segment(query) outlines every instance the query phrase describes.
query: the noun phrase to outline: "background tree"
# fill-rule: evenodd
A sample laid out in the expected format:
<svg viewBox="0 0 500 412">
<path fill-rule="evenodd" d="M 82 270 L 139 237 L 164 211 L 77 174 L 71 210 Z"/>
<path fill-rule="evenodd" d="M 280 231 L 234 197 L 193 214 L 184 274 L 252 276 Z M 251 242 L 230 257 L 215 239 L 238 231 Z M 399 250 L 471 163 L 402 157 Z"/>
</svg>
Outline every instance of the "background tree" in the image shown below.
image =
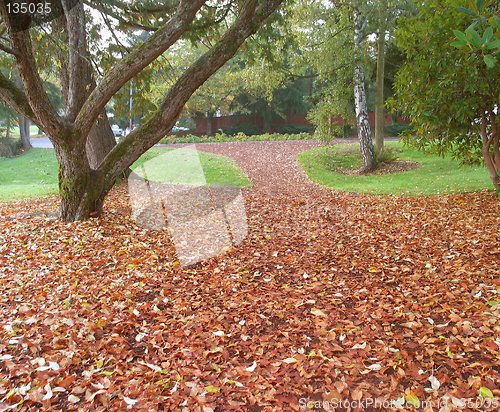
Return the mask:
<svg viewBox="0 0 500 412">
<path fill-rule="evenodd" d="M 475 17 L 463 12 L 459 7 L 463 6 L 463 2 L 456 0 L 432 0 L 422 5 L 417 16 L 405 19 L 397 34 L 399 46 L 405 51 L 407 62 L 397 74 L 395 99 L 390 103 L 393 109 L 401 110 L 410 120 L 415 130 L 415 136 L 407 136 L 406 141 L 417 148 L 438 153 L 442 155 L 448 153 L 466 163 L 485 163 L 496 191 L 500 189 L 499 169 L 500 171 L 498 92 L 500 88 L 500 66 L 496 64 L 489 67 L 485 64 L 484 56 L 468 49 L 461 49 L 451 45 L 456 39 L 453 31 L 474 24 L 478 31 L 486 33 L 486 37 L 480 37 L 477 41 L 482 43 L 491 42 L 497 49 L 491 48 L 489 54 L 498 52 L 498 19 L 494 18 L 477 23 Z M 483 14 L 493 16 L 498 16 L 498 4 L 494 2 L 484 2 Z M 482 24 L 491 24 L 497 26 L 487 33 Z M 476 36 L 469 30 L 471 36 Z"/>
<path fill-rule="evenodd" d="M 386 34 L 388 10 L 387 0 L 379 0 L 378 11 L 378 22 L 377 45 L 376 83 L 375 122 L 375 132 L 374 136 L 375 142 L 375 150 L 377 155 L 380 155 L 383 149 L 384 139 L 384 131 L 385 115 L 384 111 L 385 107 L 384 94 L 385 53 L 386 43 Z"/>
<path fill-rule="evenodd" d="M 363 62 L 363 57 L 367 20 L 357 4 L 354 4 L 352 8 L 354 43 L 354 84 L 354 95 L 356 119 L 360 149 L 363 165 L 361 171 L 364 173 L 374 170 L 376 166 L 376 161 L 372 137 L 372 133 L 368 118 L 368 111 L 365 87 L 365 68 Z"/>
<path fill-rule="evenodd" d="M 396 50 L 394 33 L 397 27 L 399 18 L 416 12 L 416 6 L 411 1 L 405 0 L 377 0 L 373 5 L 370 15 L 374 22 L 377 37 L 375 50 L 376 54 L 376 71 L 374 83 L 375 93 L 375 121 L 374 142 L 376 155 L 378 156 L 383 152 L 384 142 L 385 112 L 386 112 L 385 101 L 386 97 L 392 95 L 392 87 L 394 79 L 394 67 L 401 65 L 402 61 L 396 58 L 394 54 Z M 386 74 L 386 60 L 391 66 Z"/>
<path fill-rule="evenodd" d="M 182 116 L 194 118 L 206 116 L 210 118 L 215 115 L 233 115 L 242 114 L 263 116 L 264 126 L 262 131 L 255 125 L 245 125 L 257 132 L 268 132 L 273 119 L 282 118 L 291 113 L 307 114 L 308 105 L 305 98 L 310 92 L 312 78 L 304 78 L 290 72 L 290 55 L 298 52 L 292 38 L 289 34 L 287 24 L 291 7 L 282 7 L 280 13 L 283 17 L 261 34 L 248 40 L 237 55 L 202 85 L 192 96 L 185 108 Z M 199 42 L 185 40 L 180 42 L 178 47 L 165 53 L 156 65 L 153 77 L 158 80 L 154 82 L 153 91 L 154 101 L 158 102 L 165 91 L 176 81 L 172 73 L 182 72 L 211 47 L 211 38 Z"/>
<path fill-rule="evenodd" d="M 32 148 L 31 141 L 30 127 L 31 125 L 30 120 L 26 117 L 22 115 L 19 115 L 18 122 L 19 131 L 20 135 L 21 143 L 24 150 L 28 150 Z"/>
<path fill-rule="evenodd" d="M 96 82 L 95 88 L 90 87 L 89 75 L 93 75 L 87 43 L 87 23 L 82 2 L 70 9 L 70 3 L 65 0 L 61 2 L 64 9 L 64 24 L 60 26 L 65 45 L 67 76 L 61 80 L 66 109 L 61 116 L 50 102 L 38 70 L 31 31 L 15 31 L 13 17 L 7 13 L 6 0 L 0 0 L 0 14 L 8 33 L 9 43 L 1 48 L 14 56 L 17 70 L 24 86 L 24 92 L 3 76 L 0 77 L 0 97 L 10 106 L 43 128 L 49 135 L 54 145 L 59 167 L 59 183 L 61 199 L 61 217 L 68 221 L 86 219 L 101 212 L 105 196 L 113 186 L 117 178 L 145 152 L 155 144 L 172 128 L 186 103 L 194 92 L 235 54 L 246 39 L 257 31 L 270 15 L 278 9 L 283 0 L 254 0 L 219 2 L 215 5 L 208 5 L 206 0 L 183 0 L 168 2 L 171 9 L 165 10 L 165 3 L 160 3 L 163 15 L 156 20 L 160 25 L 148 39 L 130 49 L 124 58 L 118 59 Z M 174 84 L 165 95 L 157 110 L 150 114 L 145 122 L 109 151 L 97 165 L 92 160 L 93 154 L 89 144 L 92 130 L 103 116 L 105 107 L 115 94 L 131 79 L 154 61 L 184 36 L 201 34 L 215 29 L 213 46 L 177 78 Z M 212 10 L 214 6 L 225 11 L 226 18 L 219 20 Z M 115 3 L 127 8 L 142 3 Z M 217 18 L 206 23 L 212 14 Z"/>
<path fill-rule="evenodd" d="M 0 101 L 0 121 L 2 127 L 0 131 L 2 136 L 8 139 L 11 137 L 11 130 L 15 121 L 17 114 L 14 110 L 11 109 Z"/>
<path fill-rule="evenodd" d="M 315 104 L 309 114 L 309 118 L 318 128 L 320 135 L 338 134 L 337 128 L 333 126 L 335 118 L 342 118 L 347 123 L 357 125 L 361 154 L 363 161 L 362 172 L 368 172 L 374 169 L 376 161 L 374 152 L 371 127 L 368 121 L 368 99 L 366 87 L 371 82 L 367 75 L 372 72 L 374 64 L 373 55 L 370 51 L 371 44 L 366 40 L 371 31 L 371 24 L 374 20 L 374 4 L 354 1 L 336 2 L 312 1 L 298 8 L 296 14 L 296 29 L 303 57 L 317 75 L 315 86 L 315 95 L 312 100 Z"/>
<path fill-rule="evenodd" d="M 348 125 L 356 124 L 353 73 L 356 67 L 361 67 L 364 72 L 365 82 L 366 106 L 369 111 L 375 110 L 375 145 L 382 152 L 385 121 L 384 111 L 385 107 L 385 97 L 391 94 L 395 70 L 402 62 L 394 44 L 394 33 L 399 17 L 413 10 L 411 2 L 406 0 L 378 0 L 369 2 L 349 1 L 332 1 L 310 0 L 297 7 L 294 21 L 298 40 L 303 59 L 317 76 L 314 88 L 313 107 L 309 114 L 310 120 L 316 125 L 320 135 L 339 135 L 339 128 L 334 126 L 334 119 L 343 118 Z M 359 38 L 356 50 L 353 36 L 355 11 L 363 25 L 363 36 Z"/>
</svg>

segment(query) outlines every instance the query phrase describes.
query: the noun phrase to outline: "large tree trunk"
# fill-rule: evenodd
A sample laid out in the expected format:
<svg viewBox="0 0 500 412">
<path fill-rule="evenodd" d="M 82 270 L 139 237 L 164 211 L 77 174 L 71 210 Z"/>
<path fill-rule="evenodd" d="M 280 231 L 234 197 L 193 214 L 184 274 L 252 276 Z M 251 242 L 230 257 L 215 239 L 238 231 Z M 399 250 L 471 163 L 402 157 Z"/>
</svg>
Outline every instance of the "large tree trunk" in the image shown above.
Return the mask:
<svg viewBox="0 0 500 412">
<path fill-rule="evenodd" d="M 376 165 L 375 154 L 373 144 L 371 128 L 369 123 L 368 116 L 367 104 L 365 86 L 365 74 L 361 56 L 364 51 L 364 36 L 365 20 L 358 10 L 354 9 L 354 46 L 356 62 L 354 73 L 354 94 L 356 117 L 356 123 L 358 132 L 358 136 L 360 144 L 360 150 L 363 163 L 361 172 L 366 173 L 375 169 Z"/>
<path fill-rule="evenodd" d="M 376 82 L 376 93 L 375 116 L 375 151 L 378 156 L 382 153 L 384 144 L 384 128 L 385 124 L 384 107 L 384 83 L 385 61 L 385 34 L 387 10 L 387 0 L 380 0 L 379 29 L 377 43 L 377 59 Z"/>
<path fill-rule="evenodd" d="M 30 123 L 29 119 L 22 115 L 20 115 L 19 118 L 19 124 L 20 136 L 22 144 L 23 149 L 27 151 L 28 150 L 32 148 L 32 146 L 30 140 Z"/>
<path fill-rule="evenodd" d="M 106 156 L 116 144 L 115 138 L 105 112 L 95 125 L 92 129 L 86 141 L 85 147 L 75 146 L 71 148 L 55 145 L 59 166 L 59 189 L 61 198 L 60 213 L 62 220 L 69 221 L 85 220 L 91 217 L 98 217 L 102 211 L 105 197 L 113 185 L 105 181 L 103 174 L 98 167 Z"/>
<path fill-rule="evenodd" d="M 83 147 L 74 145 L 73 147 L 63 146 L 56 144 L 55 149 L 59 167 L 59 187 L 61 199 L 60 210 L 61 218 L 66 221 L 84 220 L 90 217 L 97 217 L 101 213 L 105 197 L 107 193 L 104 189 L 104 180 L 101 173 L 91 168 Z"/>
</svg>

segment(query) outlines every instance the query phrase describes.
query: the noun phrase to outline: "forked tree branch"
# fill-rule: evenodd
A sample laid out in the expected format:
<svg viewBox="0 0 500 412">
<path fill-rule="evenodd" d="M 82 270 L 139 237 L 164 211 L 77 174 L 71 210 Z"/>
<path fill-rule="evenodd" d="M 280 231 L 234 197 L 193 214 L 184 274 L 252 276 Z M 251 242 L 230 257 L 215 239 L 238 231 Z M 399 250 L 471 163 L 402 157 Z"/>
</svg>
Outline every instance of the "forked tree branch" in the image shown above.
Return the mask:
<svg viewBox="0 0 500 412">
<path fill-rule="evenodd" d="M 107 181 L 111 182 L 139 158 L 141 154 L 158 142 L 175 123 L 184 106 L 194 92 L 234 55 L 247 38 L 256 32 L 260 26 L 273 12 L 277 10 L 284 0 L 247 0 L 241 8 L 237 20 L 226 32 L 213 48 L 208 51 L 195 62 L 177 81 L 169 90 L 158 110 L 144 125 L 132 132 L 110 152 L 99 167 L 99 171 L 105 174 Z"/>
<path fill-rule="evenodd" d="M 150 37 L 142 44 L 117 63 L 104 77 L 88 98 L 76 118 L 74 125 L 75 131 L 79 134 L 86 136 L 105 106 L 117 91 L 135 75 L 141 71 L 173 45 L 188 28 L 190 24 L 194 19 L 198 11 L 208 0 L 181 0 L 174 16 L 159 30 Z"/>
</svg>

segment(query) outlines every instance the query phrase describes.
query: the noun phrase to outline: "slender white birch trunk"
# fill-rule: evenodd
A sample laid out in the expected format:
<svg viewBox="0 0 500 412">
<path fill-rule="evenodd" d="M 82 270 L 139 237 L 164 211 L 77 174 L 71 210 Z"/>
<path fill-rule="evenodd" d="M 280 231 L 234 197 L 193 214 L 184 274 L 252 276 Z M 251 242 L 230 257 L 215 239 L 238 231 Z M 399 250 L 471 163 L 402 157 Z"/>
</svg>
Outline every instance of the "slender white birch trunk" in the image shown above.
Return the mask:
<svg viewBox="0 0 500 412">
<path fill-rule="evenodd" d="M 374 148 L 372 138 L 372 131 L 368 119 L 368 115 L 365 85 L 365 74 L 361 55 L 362 56 L 364 49 L 364 32 L 366 24 L 366 20 L 356 7 L 354 10 L 354 51 L 356 62 L 354 72 L 354 92 L 356 119 L 360 148 L 363 164 L 361 172 L 366 173 L 375 169 L 376 164 Z"/>
</svg>

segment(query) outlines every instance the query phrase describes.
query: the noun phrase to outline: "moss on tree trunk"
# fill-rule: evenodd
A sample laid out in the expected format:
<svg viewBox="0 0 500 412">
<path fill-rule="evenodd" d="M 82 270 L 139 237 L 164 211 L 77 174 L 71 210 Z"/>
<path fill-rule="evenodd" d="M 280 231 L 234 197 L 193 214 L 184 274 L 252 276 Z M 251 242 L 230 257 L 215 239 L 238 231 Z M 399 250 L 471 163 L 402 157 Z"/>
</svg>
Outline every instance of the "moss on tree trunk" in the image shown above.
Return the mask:
<svg viewBox="0 0 500 412">
<path fill-rule="evenodd" d="M 57 145 L 55 147 L 59 163 L 59 187 L 61 199 L 60 208 L 60 214 L 62 219 L 69 222 L 81 220 L 85 220 L 91 217 L 96 217 L 101 214 L 105 197 L 109 189 L 105 189 L 110 185 L 105 185 L 105 181 L 101 172 L 91 169 L 84 148 L 80 147 L 63 148 Z"/>
</svg>

